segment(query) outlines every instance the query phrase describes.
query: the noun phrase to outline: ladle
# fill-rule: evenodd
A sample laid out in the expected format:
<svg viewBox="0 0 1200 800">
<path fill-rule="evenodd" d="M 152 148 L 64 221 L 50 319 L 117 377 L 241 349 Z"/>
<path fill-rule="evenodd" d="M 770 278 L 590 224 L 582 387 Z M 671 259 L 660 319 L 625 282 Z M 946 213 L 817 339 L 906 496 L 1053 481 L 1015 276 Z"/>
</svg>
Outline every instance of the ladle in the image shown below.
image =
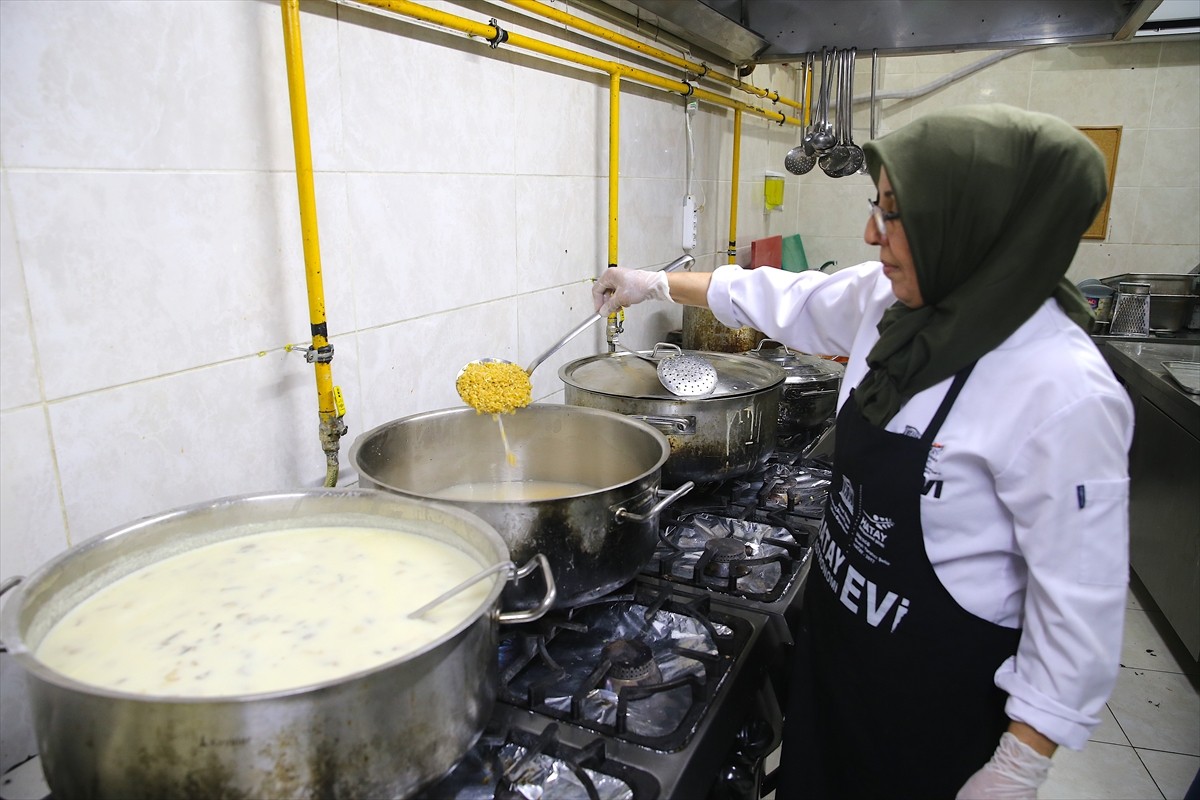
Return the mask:
<svg viewBox="0 0 1200 800">
<path fill-rule="evenodd" d="M 805 140 L 811 132 L 812 128 L 810 123 L 801 139 L 801 143 L 792 148 L 785 156 L 785 168 L 790 172 L 797 175 L 807 174 L 816 164 L 816 156 L 807 151 Z M 810 79 L 813 69 L 814 53 L 808 53 L 805 57 L 805 64 L 802 72 L 801 89 L 801 107 L 808 110 L 811 124 L 812 99 L 809 90 Z"/>
<path fill-rule="evenodd" d="M 836 94 L 837 100 L 835 116 L 836 123 L 835 127 L 837 142 L 818 162 L 822 170 L 830 177 L 841 177 L 848 173 L 847 169 L 851 162 L 852 155 L 847 138 L 847 107 L 850 103 L 846 92 L 849 50 L 835 52 L 836 72 Z"/>
<path fill-rule="evenodd" d="M 605 319 L 607 315 L 593 314 L 570 331 L 533 360 L 524 371 L 530 376 L 539 365 L 580 334 L 601 319 Z M 689 268 L 696 262 L 693 256 L 686 254 L 665 265 L 660 271 L 669 272 L 684 268 Z M 510 360 L 487 357 L 469 362 L 460 369 L 458 377 L 470 366 L 475 364 L 502 363 L 513 364 Z M 467 402 L 464 396 L 463 401 Z"/>
<path fill-rule="evenodd" d="M 841 176 L 844 177 L 865 171 L 865 154 L 861 147 L 853 142 L 853 84 L 856 62 L 856 47 L 849 50 L 846 84 L 846 108 L 845 127 L 848 155 L 848 163 Z"/>
<path fill-rule="evenodd" d="M 815 126 L 810 136 L 806 136 L 806 153 L 809 149 L 807 145 L 811 145 L 811 154 L 823 155 L 829 152 L 837 143 L 832 126 L 829 121 L 829 93 L 832 81 L 833 51 L 829 50 L 823 50 L 823 61 L 822 86 L 820 101 L 821 109 L 821 119 Z"/>
</svg>

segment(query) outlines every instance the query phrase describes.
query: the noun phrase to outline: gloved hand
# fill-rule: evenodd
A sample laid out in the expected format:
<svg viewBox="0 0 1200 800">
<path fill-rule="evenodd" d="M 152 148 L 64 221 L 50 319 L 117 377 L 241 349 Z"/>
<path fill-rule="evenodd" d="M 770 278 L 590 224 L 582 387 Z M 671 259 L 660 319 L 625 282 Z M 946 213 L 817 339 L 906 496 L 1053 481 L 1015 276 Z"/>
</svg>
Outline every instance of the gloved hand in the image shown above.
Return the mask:
<svg viewBox="0 0 1200 800">
<path fill-rule="evenodd" d="M 1012 733 L 1005 731 L 995 752 L 989 762 L 967 780 L 956 796 L 956 800 L 1036 800 L 1038 789 L 1048 776 L 1052 761 L 1025 744 Z"/>
<path fill-rule="evenodd" d="M 605 269 L 594 285 L 592 291 L 595 308 L 599 315 L 608 315 L 622 308 L 649 300 L 671 301 L 666 273 L 615 267 L 610 267 Z"/>
</svg>

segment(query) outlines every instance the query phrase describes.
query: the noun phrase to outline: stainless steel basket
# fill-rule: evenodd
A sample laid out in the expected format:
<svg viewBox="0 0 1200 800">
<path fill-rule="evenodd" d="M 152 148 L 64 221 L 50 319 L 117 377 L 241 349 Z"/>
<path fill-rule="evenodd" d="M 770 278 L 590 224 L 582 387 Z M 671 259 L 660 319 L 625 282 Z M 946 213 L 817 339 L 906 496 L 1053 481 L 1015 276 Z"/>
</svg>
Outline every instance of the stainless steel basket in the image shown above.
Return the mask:
<svg viewBox="0 0 1200 800">
<path fill-rule="evenodd" d="M 1147 336 L 1149 332 L 1149 321 L 1151 284 L 1138 282 L 1123 282 L 1118 285 L 1117 297 L 1113 309 L 1109 332 L 1113 335 L 1124 335 Z"/>
</svg>

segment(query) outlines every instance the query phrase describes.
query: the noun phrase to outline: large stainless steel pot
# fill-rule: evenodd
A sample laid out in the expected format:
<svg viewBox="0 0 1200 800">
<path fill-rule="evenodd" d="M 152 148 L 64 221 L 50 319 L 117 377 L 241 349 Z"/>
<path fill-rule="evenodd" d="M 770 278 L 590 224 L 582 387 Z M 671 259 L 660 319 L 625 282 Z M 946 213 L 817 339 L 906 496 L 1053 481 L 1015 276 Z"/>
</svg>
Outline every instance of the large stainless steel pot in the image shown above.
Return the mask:
<svg viewBox="0 0 1200 800">
<path fill-rule="evenodd" d="M 765 463 L 775 447 L 779 404 L 784 377 L 783 371 L 774 365 L 743 355 L 704 351 L 692 353 L 710 361 L 718 373 L 718 383 L 713 392 L 706 396 L 685 398 L 671 394 L 660 383 L 654 366 L 628 353 L 599 354 L 570 362 L 559 369 L 567 403 L 621 413 L 650 424 L 667 435 L 672 453 L 663 468 L 664 481 L 715 482 L 746 473 Z"/>
<path fill-rule="evenodd" d="M 660 511 L 692 487 L 688 483 L 669 493 L 661 490 L 661 471 L 670 451 L 666 439 L 651 427 L 612 413 L 563 405 L 535 404 L 502 417 L 504 433 L 515 457 L 515 465 L 508 462 L 497 421 L 466 407 L 423 413 L 388 422 L 359 436 L 350 455 L 362 485 L 416 498 L 430 498 L 451 486 L 536 481 L 581 484 L 593 490 L 545 499 L 447 500 L 489 521 L 502 536 L 515 561 L 538 552 L 547 558 L 554 573 L 558 606 L 572 606 L 603 595 L 631 580 L 654 552 Z M 521 603 L 526 599 L 522 591 L 511 592 L 512 602 Z"/>
<path fill-rule="evenodd" d="M 793 351 L 776 340 L 766 339 L 746 354 L 780 366 L 786 375 L 779 409 L 778 430 L 780 435 L 789 435 L 810 431 L 828 421 L 835 413 L 837 397 L 845 367 L 835 361 Z"/>
<path fill-rule="evenodd" d="M 446 773 L 476 741 L 490 714 L 496 691 L 497 624 L 537 618 L 550 606 L 550 595 L 540 609 L 514 616 L 497 612 L 504 581 L 493 577 L 485 601 L 445 635 L 401 658 L 327 682 L 278 692 L 217 698 L 151 697 L 98 688 L 69 679 L 43 665 L 34 653 L 47 632 L 65 614 L 99 589 L 152 562 L 216 541 L 278 529 L 326 525 L 400 529 L 445 541 L 474 558 L 483 568 L 509 561 L 503 541 L 487 523 L 461 510 L 367 490 L 329 489 L 226 498 L 149 518 L 112 531 L 73 548 L 46 564 L 11 592 L 0 618 L 0 637 L 26 673 L 42 767 L 54 798 L 110 798 L 158 800 L 168 797 L 256 798 L 299 797 L 404 797 Z"/>
</svg>

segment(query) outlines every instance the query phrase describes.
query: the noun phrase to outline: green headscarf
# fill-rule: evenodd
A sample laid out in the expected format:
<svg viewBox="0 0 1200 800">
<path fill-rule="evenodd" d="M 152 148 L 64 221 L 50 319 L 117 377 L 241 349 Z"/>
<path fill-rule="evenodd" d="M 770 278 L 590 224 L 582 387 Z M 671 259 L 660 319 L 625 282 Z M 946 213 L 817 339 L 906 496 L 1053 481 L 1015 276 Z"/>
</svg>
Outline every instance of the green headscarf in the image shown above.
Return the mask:
<svg viewBox="0 0 1200 800">
<path fill-rule="evenodd" d="M 869 372 L 855 392 L 866 420 L 882 428 L 911 396 L 951 376 L 1000 344 L 1053 295 L 1071 318 L 1086 329 L 1092 312 L 1078 290 L 1064 278 L 1084 232 L 1091 225 L 1107 193 L 1103 155 L 1083 134 L 1058 118 L 1001 105 L 981 105 L 927 115 L 863 147 L 871 176 L 878 185 L 881 166 L 886 168 L 913 258 L 924 306 L 913 310 L 898 303 L 887 310 L 878 326 L 881 337 L 867 356 Z"/>
</svg>

